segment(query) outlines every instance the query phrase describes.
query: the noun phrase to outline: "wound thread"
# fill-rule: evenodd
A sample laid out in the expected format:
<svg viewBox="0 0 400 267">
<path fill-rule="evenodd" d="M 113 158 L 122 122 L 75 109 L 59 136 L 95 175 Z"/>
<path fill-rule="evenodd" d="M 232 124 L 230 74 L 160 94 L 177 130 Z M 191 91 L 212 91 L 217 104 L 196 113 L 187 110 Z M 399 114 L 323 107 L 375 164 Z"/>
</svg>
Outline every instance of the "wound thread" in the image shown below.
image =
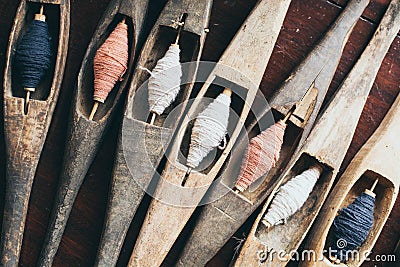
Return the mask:
<svg viewBox="0 0 400 267">
<path fill-rule="evenodd" d="M 21 85 L 25 88 L 36 88 L 50 66 L 51 58 L 51 49 L 50 36 L 47 23 L 39 20 L 33 20 L 18 46 L 15 55 L 16 66 L 21 80 Z M 34 91 L 33 89 L 29 91 Z"/>
<path fill-rule="evenodd" d="M 121 80 L 127 69 L 128 63 L 128 26 L 124 23 L 119 23 L 110 35 L 97 51 L 94 60 L 94 100 L 103 103 L 107 98 L 109 94 L 117 82 Z"/>
<path fill-rule="evenodd" d="M 159 60 L 151 73 L 148 84 L 148 100 L 151 112 L 156 114 L 160 116 L 169 105 L 174 101 L 180 90 L 180 85 L 181 81 L 182 71 L 179 59 L 180 49 L 178 45 L 172 44 L 169 48 L 164 57 Z"/>
<path fill-rule="evenodd" d="M 187 166 L 194 168 L 198 166 L 205 156 L 206 157 L 211 150 L 219 146 L 227 132 L 227 129 L 229 117 L 229 110 L 231 99 L 229 95 L 222 93 L 197 116 L 192 130 L 191 141 L 187 161 Z"/>
<path fill-rule="evenodd" d="M 322 172 L 322 167 L 318 166 L 314 166 L 309 169 L 291 179 L 279 189 L 270 206 L 267 212 L 264 216 L 263 221 L 267 222 L 271 226 L 283 223 L 291 216 L 299 210 L 304 204 L 308 198 L 314 187 L 318 179 Z"/>
<path fill-rule="evenodd" d="M 346 208 L 342 209 L 334 220 L 333 224 L 334 230 L 335 242 L 332 248 L 337 251 L 336 256 L 340 261 L 345 262 L 353 255 L 351 252 L 359 249 L 366 239 L 373 225 L 374 219 L 373 213 L 374 209 L 375 198 L 367 193 L 363 192 L 360 196 L 355 199 L 355 201 Z M 346 240 L 344 247 L 339 246 L 339 240 Z"/>
<path fill-rule="evenodd" d="M 272 167 L 274 167 L 279 158 L 279 154 L 282 146 L 286 125 L 283 121 L 279 121 L 262 132 L 251 140 L 245 152 L 238 180 L 235 185 L 238 190 L 242 192 L 244 191 L 256 180 L 267 173 Z"/>
</svg>

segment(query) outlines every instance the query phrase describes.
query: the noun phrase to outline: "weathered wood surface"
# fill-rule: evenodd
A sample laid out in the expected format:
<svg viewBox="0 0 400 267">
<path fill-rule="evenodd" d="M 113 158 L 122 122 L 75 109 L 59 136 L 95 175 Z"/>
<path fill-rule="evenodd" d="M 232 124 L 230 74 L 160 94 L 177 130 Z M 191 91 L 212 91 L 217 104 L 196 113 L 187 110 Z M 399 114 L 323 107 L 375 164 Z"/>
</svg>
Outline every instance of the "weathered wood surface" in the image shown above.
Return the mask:
<svg viewBox="0 0 400 267">
<path fill-rule="evenodd" d="M 262 210 L 256 220 L 235 264 L 237 266 L 257 266 L 262 262 L 257 256 L 258 251 L 263 250 L 267 252 L 273 250 L 278 252 L 285 251 L 289 260 L 290 254 L 297 249 L 307 234 L 328 194 L 349 146 L 368 95 L 379 69 L 380 65 L 400 28 L 400 6 L 398 0 L 392 1 L 372 39 L 357 62 L 336 93 L 327 107 L 323 112 L 307 138 L 305 144 L 292 159 L 282 177 L 275 185 Z M 324 170 L 308 199 L 301 209 L 288 219 L 284 225 L 274 226 L 268 229 L 260 223 L 274 196 L 281 185 L 296 175 L 307 169 L 315 163 L 323 166 Z M 271 259 L 267 259 L 268 263 L 273 262 L 274 266 L 285 266 L 289 261 L 282 260 L 275 254 Z"/>
<path fill-rule="evenodd" d="M 33 94 L 26 115 L 24 111 L 24 102 L 23 89 L 18 80 L 13 61 L 17 45 L 34 17 L 34 13 L 38 13 L 39 5 L 22 0 L 18 8 L 10 35 L 4 77 L 4 130 L 7 158 L 6 181 L 6 191 L 0 253 L 2 266 L 18 266 L 23 237 L 30 194 L 36 170 L 57 101 L 64 72 L 69 37 L 70 17 L 70 8 L 68 0 L 58 1 L 55 6 L 44 4 L 46 18 L 52 39 L 53 55 L 50 68 Z"/>
<path fill-rule="evenodd" d="M 148 2 L 147 0 L 116 0 L 111 2 L 96 30 L 88 47 L 79 72 L 74 100 L 72 106 L 66 148 L 64 154 L 64 163 L 60 178 L 60 182 L 48 228 L 43 249 L 39 261 L 39 266 L 51 266 L 58 248 L 77 194 L 89 168 L 93 161 L 105 133 L 115 113 L 116 107 L 128 83 L 137 50 L 137 46 L 140 36 Z M 123 77 L 123 81 L 116 84 L 106 101 L 99 108 L 93 120 L 88 119 L 93 102 L 93 59 L 97 50 L 105 40 L 117 24 L 125 16 L 128 27 L 128 34 L 129 50 L 128 69 Z"/>
<path fill-rule="evenodd" d="M 71 27 L 69 47 L 65 76 L 59 98 L 37 170 L 32 190 L 20 260 L 21 267 L 36 265 L 42 244 L 53 199 L 57 189 L 58 178 L 62 167 L 63 155 L 67 131 L 68 117 L 77 76 L 85 52 L 94 31 L 110 0 L 83 0 L 74 2 L 71 6 Z M 90 266 L 94 264 L 104 221 L 114 158 L 115 147 L 121 122 L 119 117 L 115 116 L 94 161 L 87 174 L 79 192 L 54 262 L 54 266 Z M 304 59 L 325 33 L 340 13 L 347 1 L 343 0 L 332 2 L 324 0 L 293 0 L 289 10 L 260 87 L 269 100 L 273 92 L 280 88 L 281 84 Z M 383 63 L 366 104 L 355 134 L 341 169 L 344 169 L 357 151 L 374 131 L 386 113 L 400 89 L 398 85 L 400 81 L 400 38 L 397 37 Z M 214 0 L 210 21 L 210 28 L 201 59 L 217 61 L 228 44 L 254 5 L 257 0 Z M 329 99 L 353 65 L 370 38 L 389 1 L 385 0 L 372 0 L 370 4 L 357 24 L 346 46 L 338 69 L 328 92 Z M 392 252 L 400 235 L 400 201 L 397 201 L 387 222 L 374 248 L 372 257 L 377 254 L 387 254 Z M 15 14 L 19 1 L 0 0 L 0 29 L 0 69 L 4 68 L 7 43 Z M 255 218 L 254 213 L 206 266 L 227 266 L 235 252 L 234 249 L 239 241 L 235 238 L 244 238 Z M 127 234 L 118 262 L 117 266 L 125 266 L 129 259 L 142 217 L 146 211 L 141 204 Z M 0 220 L 3 215 L 5 175 L 5 157 L 3 131 L 0 131 Z M 163 266 L 172 266 L 183 246 L 182 240 L 189 235 L 191 227 L 187 227 L 165 260 Z M 149 23 L 145 28 L 148 33 L 166 1 L 151 1 Z M 375 262 L 364 262 L 362 266 L 374 266 Z M 117 114 L 123 114 L 122 105 L 118 105 Z M 144 204 L 152 198 L 145 195 Z M 4 95 L 0 92 L 0 102 Z M 0 127 L 4 126 L 1 118 Z M 0 117 L 4 114 L 1 108 Z"/>
<path fill-rule="evenodd" d="M 161 116 L 157 116 L 154 126 L 146 122 L 149 112 L 147 97 L 148 97 L 147 85 L 141 86 L 149 77 L 148 73 L 138 69 L 135 73 L 130 86 L 123 123 L 123 127 L 120 132 L 118 140 L 116 158 L 111 185 L 108 208 L 103 232 L 96 262 L 97 266 L 115 266 L 127 232 L 138 207 L 153 176 L 171 139 L 192 90 L 194 84 L 190 82 L 196 77 L 196 64 L 193 64 L 192 68 L 185 70 L 182 79 L 181 91 L 171 107 L 166 110 Z M 180 35 L 181 62 L 195 62 L 199 60 L 204 44 L 212 4 L 211 0 L 196 2 L 186 0 L 184 1 L 169 1 L 161 13 L 146 42 L 139 57 L 137 65 L 151 70 L 175 40 L 177 31 L 169 27 L 172 20 L 176 20 L 184 13 L 188 14 L 183 30 Z M 172 124 L 164 122 L 172 109 L 174 112 Z"/>
<path fill-rule="evenodd" d="M 309 117 L 299 116 L 304 119 L 303 124 L 298 124 L 299 129 L 289 125 L 287 129 L 279 161 L 276 165 L 259 184 L 257 189 L 245 191 L 240 197 L 236 192 L 229 190 L 224 196 L 225 187 L 232 188 L 239 173 L 238 167 L 241 163 L 246 145 L 249 137 L 244 135 L 234 150 L 234 154 L 222 176 L 222 182 L 209 190 L 209 199 L 215 199 L 219 195 L 224 195 L 201 209 L 201 213 L 190 237 L 187 241 L 177 263 L 183 266 L 204 264 L 212 258 L 255 210 L 268 196 L 271 192 L 272 186 L 283 170 L 297 148 L 302 146 L 313 125 L 337 67 L 345 44 L 352 29 L 367 5 L 369 1 L 352 1 L 335 22 L 325 36 L 293 73 L 289 77 L 280 89 L 276 91 L 269 102 L 272 107 L 283 114 L 304 95 L 312 83 L 318 91 L 317 101 Z M 263 108 L 260 115 L 264 116 L 271 110 Z M 253 123 L 249 125 L 249 133 L 253 127 L 257 124 Z M 292 120 L 297 120 L 293 115 Z"/>
<path fill-rule="evenodd" d="M 325 202 L 311 230 L 304 249 L 315 251 L 316 257 L 324 259 L 323 250 L 333 245 L 333 240 L 330 239 L 328 234 L 332 229 L 333 221 L 338 214 L 339 210 L 344 208 L 351 204 L 365 189 L 369 189 L 376 179 L 379 179 L 374 191 L 376 195 L 374 214 L 374 224 L 367 238 L 363 244 L 358 250 L 361 259 L 354 259 L 346 262 L 346 266 L 360 266 L 364 261 L 368 252 L 372 251 L 382 229 L 387 220 L 397 198 L 400 182 L 399 174 L 400 168 L 398 162 L 400 147 L 397 137 L 400 130 L 400 94 L 378 128 L 356 155 L 347 168 Z M 326 261 L 322 262 L 303 262 L 300 266 L 327 266 Z"/>
<path fill-rule="evenodd" d="M 258 86 L 261 80 L 274 46 L 290 3 L 290 0 L 276 2 L 261 1 L 257 4 L 220 58 L 218 64 L 207 79 L 184 118 L 181 126 L 178 130 L 170 152 L 168 152 L 168 161 L 157 186 L 152 203 L 151 202 L 129 262 L 129 266 L 159 266 L 162 262 L 191 215 L 222 167 L 242 129 L 258 90 Z M 206 174 L 194 169 L 188 174 L 184 188 L 181 187 L 182 179 L 186 176 L 187 169 L 178 159 L 185 132 L 190 122 L 204 107 L 203 98 L 209 90 L 210 83 L 214 81 L 217 77 L 230 81 L 224 86 L 230 88 L 233 92 L 243 98 L 244 104 L 236 121 L 230 116 L 230 130 L 228 130 L 229 140 L 222 152 Z M 238 85 L 242 89 L 235 89 Z M 232 68 L 235 72 L 227 69 Z"/>
</svg>

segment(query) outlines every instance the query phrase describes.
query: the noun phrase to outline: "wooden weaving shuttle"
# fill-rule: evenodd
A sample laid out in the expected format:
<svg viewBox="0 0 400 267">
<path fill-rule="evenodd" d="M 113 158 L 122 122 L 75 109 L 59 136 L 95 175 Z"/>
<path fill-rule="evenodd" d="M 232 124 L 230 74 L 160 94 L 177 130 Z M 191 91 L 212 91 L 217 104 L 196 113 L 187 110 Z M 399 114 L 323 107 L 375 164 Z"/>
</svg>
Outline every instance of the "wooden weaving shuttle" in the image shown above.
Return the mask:
<svg viewBox="0 0 400 267">
<path fill-rule="evenodd" d="M 169 1 L 161 13 L 146 42 L 136 64 L 142 69 L 137 69 L 133 76 L 129 91 L 124 115 L 123 126 L 119 134 L 116 157 L 109 196 L 109 200 L 105 222 L 96 261 L 96 266 L 115 266 L 128 229 L 156 168 L 159 164 L 164 153 L 163 148 L 167 147 L 177 126 L 193 87 L 192 81 L 195 77 L 197 72 L 197 65 L 203 49 L 212 4 L 212 0 L 194 2 L 187 0 L 182 1 Z M 179 41 L 181 49 L 181 58 L 183 69 L 188 69 L 181 80 L 181 88 L 176 100 L 172 104 L 161 116 L 156 116 L 153 123 L 149 123 L 148 89 L 145 83 L 150 75 L 142 68 L 153 69 L 157 62 L 166 52 L 177 36 L 177 30 L 171 26 L 171 21 L 179 18 L 186 13 L 187 17 L 179 35 Z M 167 121 L 168 117 L 175 118 Z"/>
<path fill-rule="evenodd" d="M 400 96 L 398 95 L 394 103 L 374 133 L 363 146 L 351 162 L 330 194 L 320 211 L 314 225 L 311 230 L 304 249 L 314 250 L 317 256 L 325 261 L 316 262 L 302 262 L 301 266 L 336 266 L 323 253 L 323 248 L 327 249 L 331 246 L 333 241 L 331 233 L 333 221 L 341 209 L 346 207 L 367 188 L 368 190 L 377 178 L 379 183 L 375 186 L 374 192 L 376 195 L 375 199 L 374 218 L 373 227 L 364 243 L 358 250 L 360 258 L 349 259 L 345 264 L 348 266 L 360 266 L 364 261 L 369 252 L 372 250 L 387 220 L 396 200 L 400 183 L 399 173 L 400 167 L 397 161 L 400 148 L 400 143 L 397 138 L 400 128 Z"/>
<path fill-rule="evenodd" d="M 6 182 L 6 193 L 0 254 L 2 266 L 18 266 L 30 194 L 36 170 L 57 101 L 62 81 L 67 56 L 70 24 L 70 0 L 22 0 L 18 8 L 10 36 L 6 58 L 4 78 L 4 127 L 7 159 Z M 45 18 L 39 13 L 39 8 L 45 14 L 51 38 L 52 54 L 50 61 L 50 67 L 34 92 L 24 92 L 21 82 L 16 76 L 15 58 L 17 46 L 32 20 L 37 12 L 41 20 Z M 29 99 L 29 107 L 24 99 Z"/>
<path fill-rule="evenodd" d="M 162 262 L 188 220 L 222 167 L 229 154 L 231 149 L 243 127 L 245 121 L 258 91 L 258 87 L 260 83 L 290 3 L 289 0 L 283 1 L 259 1 L 231 42 L 210 75 L 205 76 L 206 81 L 185 115 L 180 127 L 177 131 L 175 140 L 166 155 L 168 160 L 160 179 L 130 259 L 129 266 L 159 266 Z M 215 99 L 223 90 L 222 94 L 231 95 L 232 102 L 237 101 L 238 106 L 234 113 L 231 109 L 228 127 L 229 140 L 221 151 L 213 150 L 217 155 L 208 162 L 202 162 L 198 168 L 189 169 L 185 164 L 186 160 L 184 155 L 188 150 L 187 146 L 192 121 L 206 106 L 204 98 Z M 234 117 L 233 113 L 239 114 Z M 181 153 L 181 149 L 186 152 Z"/>
<path fill-rule="evenodd" d="M 382 62 L 392 42 L 400 29 L 400 9 L 399 0 L 394 0 L 389 6 L 373 37 L 361 56 L 315 124 L 304 144 L 293 156 L 284 172 L 273 186 L 273 191 L 265 203 L 252 228 L 235 264 L 237 266 L 258 266 L 265 261 L 274 266 L 285 266 L 289 261 L 293 252 L 297 250 L 311 227 L 327 196 L 350 144 L 363 108 Z M 282 225 L 278 225 L 267 228 L 262 222 L 265 213 L 279 188 L 290 179 L 316 164 L 323 167 L 323 171 L 309 196 L 303 206 Z M 280 256 L 269 254 L 271 250 L 280 251 Z M 258 251 L 264 251 L 266 257 L 257 257 Z"/>
<path fill-rule="evenodd" d="M 257 117 L 262 119 L 253 121 L 247 128 L 248 132 L 243 135 L 237 143 L 229 163 L 223 173 L 221 181 L 209 190 L 207 198 L 214 201 L 199 208 L 200 214 L 177 262 L 178 266 L 204 265 L 216 254 L 247 219 L 265 200 L 271 192 L 271 188 L 280 176 L 288 163 L 291 157 L 296 155 L 310 132 L 313 126 L 340 59 L 344 46 L 351 31 L 369 2 L 370 1 L 351 1 L 325 35 L 312 51 L 272 97 L 269 102 L 271 107 L 261 109 Z M 266 176 L 259 179 L 257 188 L 252 190 L 252 186 L 242 193 L 236 193 L 232 189 L 239 174 L 239 170 L 243 157 L 244 152 L 249 140 L 255 133 L 251 130 L 261 124 L 273 110 L 274 114 L 281 118 L 294 103 L 297 107 L 287 127 L 279 160 Z"/>
<path fill-rule="evenodd" d="M 137 44 L 140 39 L 142 27 L 147 8 L 148 0 L 112 0 L 109 5 L 98 25 L 84 56 L 79 73 L 72 107 L 62 172 L 60 178 L 59 188 L 56 196 L 44 244 L 38 264 L 40 266 L 51 266 L 55 256 L 69 217 L 74 202 L 80 187 L 91 164 L 101 144 L 102 139 L 113 117 L 116 107 L 129 80 L 130 73 L 133 68 L 135 56 L 138 48 Z M 96 52 L 120 21 L 124 20 L 128 28 L 128 67 L 121 81 L 116 84 L 104 103 L 100 105 L 93 120 L 89 120 L 90 115 L 93 104 L 93 61 Z"/>
</svg>

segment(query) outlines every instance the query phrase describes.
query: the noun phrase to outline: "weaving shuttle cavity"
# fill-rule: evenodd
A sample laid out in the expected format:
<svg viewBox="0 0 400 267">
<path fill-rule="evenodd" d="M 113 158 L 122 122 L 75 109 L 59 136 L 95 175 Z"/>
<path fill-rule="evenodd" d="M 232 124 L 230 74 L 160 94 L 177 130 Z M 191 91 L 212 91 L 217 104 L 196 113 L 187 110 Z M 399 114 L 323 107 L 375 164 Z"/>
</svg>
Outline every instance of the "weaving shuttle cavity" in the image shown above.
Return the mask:
<svg viewBox="0 0 400 267">
<path fill-rule="evenodd" d="M 117 153 L 112 178 L 107 213 L 95 265 L 100 266 L 116 265 L 125 238 L 131 223 L 161 160 L 185 109 L 193 88 L 193 81 L 196 76 L 200 58 L 204 44 L 212 4 L 212 0 L 193 2 L 189 0 L 182 1 L 168 1 L 151 31 L 142 49 L 137 62 L 137 68 L 132 78 L 125 107 L 123 123 L 118 136 Z"/>
<path fill-rule="evenodd" d="M 261 248 L 268 256 L 267 260 L 277 266 L 286 266 L 293 253 L 297 250 L 310 229 L 328 195 L 349 146 L 366 101 L 382 62 L 400 28 L 400 7 L 398 1 L 392 1 L 368 45 L 317 121 L 299 152 L 293 156 L 282 175 L 273 186 L 273 191 L 266 201 L 251 230 L 249 236 L 243 246 L 235 265 L 242 266 L 245 262 L 247 266 L 257 266 L 267 259 L 254 257 Z M 303 185 L 304 191 L 300 194 L 295 190 L 281 192 L 279 188 L 283 189 L 304 174 L 299 174 L 317 163 L 323 171 L 317 181 L 307 182 L 311 190 L 307 190 Z M 280 211 L 284 216 L 278 217 L 278 221 L 283 220 L 284 225 L 276 225 L 268 213 L 264 218 L 264 215 L 267 210 Z M 309 262 L 310 266 L 324 263 L 312 258 Z M 343 261 L 343 250 L 338 250 L 337 258 Z M 300 200 L 302 194 L 301 206 L 290 202 L 296 199 Z M 354 243 L 349 239 L 348 249 L 352 250 Z M 271 251 L 279 251 L 280 256 L 273 256 Z M 364 214 L 371 217 L 371 210 Z M 380 64 L 368 64 L 373 61 Z M 365 200 L 365 205 L 372 205 Z M 344 237 L 336 232 L 336 236 Z M 308 197 L 306 191 L 311 191 Z M 355 244 L 362 244 L 358 240 Z M 362 233 L 352 232 L 356 235 Z M 336 145 L 339 140 L 341 145 Z M 289 213 L 294 213 L 288 218 Z M 288 197 L 289 193 L 294 196 Z M 393 24 L 394 20 L 399 22 Z M 291 212 L 286 214 L 286 210 Z M 354 226 L 357 222 L 352 222 Z M 344 229 L 342 225 L 339 229 Z"/>
<path fill-rule="evenodd" d="M 317 256 L 324 260 L 317 266 L 325 266 L 331 264 L 345 264 L 349 266 L 359 266 L 366 260 L 375 244 L 394 206 L 398 193 L 400 181 L 397 175 L 399 167 L 395 156 L 400 147 L 395 137 L 399 129 L 400 109 L 400 98 L 398 94 L 396 99 L 378 127 L 352 160 L 329 195 L 325 202 L 305 244 L 305 249 L 314 250 Z M 304 259 L 300 266 L 315 266 L 315 263 Z M 376 160 L 381 157 L 385 160 Z"/>
<path fill-rule="evenodd" d="M 181 266 L 205 264 L 216 254 L 254 211 L 271 195 L 272 191 L 282 179 L 283 175 L 295 158 L 299 157 L 316 119 L 340 59 L 343 49 L 351 31 L 367 5 L 370 1 L 350 1 L 324 36 L 304 60 L 292 73 L 278 90 L 270 97 L 269 102 L 270 107 L 260 109 L 257 115 L 259 119 L 252 122 L 247 126 L 247 132 L 251 133 L 263 122 L 271 110 L 281 118 L 290 111 L 294 104 L 296 108 L 287 123 L 281 148 L 274 145 L 276 150 L 280 155 L 274 167 L 265 169 L 263 174 L 256 173 L 249 182 L 241 183 L 245 181 L 236 166 L 241 165 L 247 147 L 249 135 L 242 135 L 238 141 L 230 162 L 222 175 L 221 183 L 210 188 L 208 196 L 213 202 L 199 208 L 199 215 L 192 231 L 176 263 Z M 264 248 L 251 230 L 245 244 L 251 244 L 255 239 L 256 251 Z M 258 259 L 253 254 L 255 248 L 251 248 L 249 252 L 251 259 L 245 258 L 246 265 L 259 265 Z M 271 127 L 271 123 L 267 123 L 259 130 L 262 131 Z M 222 192 L 228 192 L 221 197 L 215 200 L 215 196 L 219 196 Z M 224 210 L 229 216 L 219 213 L 219 209 Z M 274 138 L 279 139 L 280 134 L 277 130 Z M 258 222 L 260 222 L 266 210 L 263 210 Z M 296 170 L 296 175 L 305 170 L 306 169 Z M 234 189 L 235 184 L 239 178 L 238 188 Z M 260 171 L 262 166 L 268 166 L 259 163 Z M 242 260 L 238 260 L 238 265 L 242 264 Z M 250 188 L 245 189 L 248 183 Z M 244 190 L 240 191 L 241 185 Z M 269 151 L 273 151 L 272 147 Z"/>
<path fill-rule="evenodd" d="M 3 87 L 4 91 L 4 133 L 7 155 L 5 200 L 0 249 L 1 266 L 18 266 L 23 240 L 29 200 L 36 171 L 57 102 L 63 78 L 68 48 L 70 24 L 70 5 L 69 0 L 51 1 L 30 1 L 22 0 L 19 5 L 10 34 L 6 58 Z"/>
<path fill-rule="evenodd" d="M 0 266 L 93 266 L 104 267 L 217 266 L 264 267 L 273 266 L 328 267 L 376 265 L 396 266 L 400 215 L 399 178 L 400 141 L 400 0 L 200 0 L 24 0 L 14 1 L 0 0 L 0 69 L 4 69 L 3 84 L 3 110 L 0 114 L 0 163 Z"/>
<path fill-rule="evenodd" d="M 69 128 L 67 134 L 67 142 L 64 153 L 64 160 L 59 180 L 58 190 L 55 197 L 44 243 L 38 263 L 39 266 L 51 266 L 56 255 L 74 203 L 80 188 L 93 161 L 117 109 L 117 105 L 121 98 L 125 89 L 128 85 L 129 78 L 135 62 L 138 42 L 142 37 L 142 27 L 148 4 L 148 0 L 113 0 L 109 4 L 100 22 L 86 51 L 78 76 L 71 108 Z"/>
</svg>

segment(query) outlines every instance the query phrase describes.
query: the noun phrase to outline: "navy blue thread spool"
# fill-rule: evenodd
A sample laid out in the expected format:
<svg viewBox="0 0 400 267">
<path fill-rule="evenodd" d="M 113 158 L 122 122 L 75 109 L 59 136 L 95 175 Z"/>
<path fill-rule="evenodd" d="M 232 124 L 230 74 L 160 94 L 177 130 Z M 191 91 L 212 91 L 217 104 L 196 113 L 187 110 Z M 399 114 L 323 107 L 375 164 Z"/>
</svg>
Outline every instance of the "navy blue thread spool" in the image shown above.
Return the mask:
<svg viewBox="0 0 400 267">
<path fill-rule="evenodd" d="M 374 212 L 375 195 L 373 191 L 379 179 L 376 179 L 370 190 L 367 189 L 352 203 L 346 208 L 342 209 L 339 215 L 335 218 L 333 223 L 335 239 L 335 242 L 333 246 L 334 252 L 336 255 L 335 263 L 345 262 L 349 259 L 349 255 L 352 256 L 354 251 L 359 249 L 365 241 L 373 225 L 374 219 L 373 210 Z"/>
<path fill-rule="evenodd" d="M 30 95 L 30 93 L 35 91 L 40 81 L 50 67 L 51 53 L 51 49 L 50 38 L 47 24 L 45 21 L 46 17 L 43 13 L 43 6 L 42 4 L 39 14 L 35 14 L 35 17 L 18 46 L 15 55 L 15 59 L 22 85 L 26 91 L 25 112 L 27 111 Z"/>
</svg>

